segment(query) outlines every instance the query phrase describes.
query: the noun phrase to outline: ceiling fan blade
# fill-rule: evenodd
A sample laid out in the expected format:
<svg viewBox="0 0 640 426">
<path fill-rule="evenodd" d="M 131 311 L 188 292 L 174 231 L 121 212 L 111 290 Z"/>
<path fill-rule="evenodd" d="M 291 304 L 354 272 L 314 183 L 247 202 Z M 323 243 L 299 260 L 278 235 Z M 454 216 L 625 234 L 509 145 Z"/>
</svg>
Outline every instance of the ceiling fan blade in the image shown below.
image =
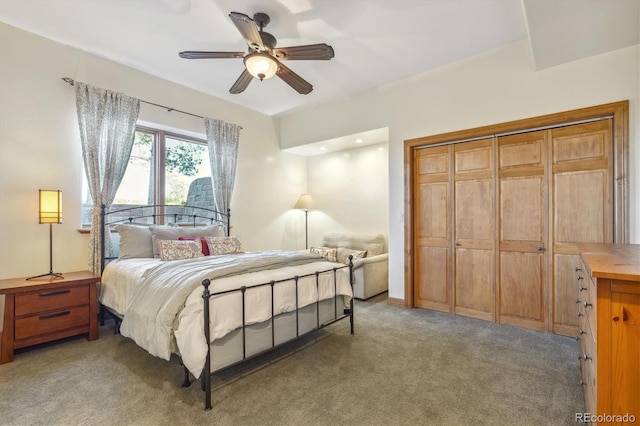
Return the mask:
<svg viewBox="0 0 640 426">
<path fill-rule="evenodd" d="M 265 49 L 260 34 L 254 21 L 246 15 L 238 12 L 231 12 L 229 16 L 251 49 L 255 51 L 264 51 Z"/>
<path fill-rule="evenodd" d="M 232 94 L 238 94 L 243 92 L 247 87 L 253 78 L 253 76 L 245 69 L 243 72 L 230 89 L 229 92 Z"/>
<path fill-rule="evenodd" d="M 324 43 L 308 45 L 276 48 L 272 50 L 274 54 L 279 60 L 328 60 L 334 57 L 334 51 L 332 47 Z"/>
<path fill-rule="evenodd" d="M 290 69 L 281 63 L 280 62 L 279 68 L 276 74 L 285 82 L 289 85 L 300 94 L 308 94 L 313 90 L 313 86 Z"/>
<path fill-rule="evenodd" d="M 244 52 L 218 52 L 196 51 L 184 51 L 179 53 L 179 57 L 187 59 L 205 59 L 228 58 L 242 58 L 246 55 Z"/>
</svg>

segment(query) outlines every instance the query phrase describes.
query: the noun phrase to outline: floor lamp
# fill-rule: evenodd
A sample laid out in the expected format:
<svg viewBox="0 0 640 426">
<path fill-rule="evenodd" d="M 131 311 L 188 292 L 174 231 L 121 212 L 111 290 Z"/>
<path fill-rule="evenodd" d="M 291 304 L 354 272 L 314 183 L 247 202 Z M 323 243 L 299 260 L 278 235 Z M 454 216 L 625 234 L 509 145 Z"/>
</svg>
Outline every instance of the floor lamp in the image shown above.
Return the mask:
<svg viewBox="0 0 640 426">
<path fill-rule="evenodd" d="M 58 190 L 39 190 L 39 223 L 42 224 L 49 223 L 49 232 L 50 242 L 49 246 L 50 250 L 50 268 L 48 273 L 27 278 L 28 280 L 50 276 L 54 278 L 65 278 L 59 273 L 53 272 L 52 261 L 52 225 L 55 223 L 61 224 L 62 214 L 61 201 L 62 195 L 62 191 Z"/>
<path fill-rule="evenodd" d="M 308 249 L 308 210 L 314 208 L 313 201 L 312 197 L 308 194 L 302 194 L 299 198 L 295 204 L 293 208 L 296 209 L 300 209 L 305 211 L 305 248 Z"/>
</svg>

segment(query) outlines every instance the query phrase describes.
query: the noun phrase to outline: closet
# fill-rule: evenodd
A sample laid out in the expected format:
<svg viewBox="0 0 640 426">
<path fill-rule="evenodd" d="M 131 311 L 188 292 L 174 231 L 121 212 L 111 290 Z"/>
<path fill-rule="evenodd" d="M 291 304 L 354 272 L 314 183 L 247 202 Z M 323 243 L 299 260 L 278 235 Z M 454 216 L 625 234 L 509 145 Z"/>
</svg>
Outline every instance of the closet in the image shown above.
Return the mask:
<svg viewBox="0 0 640 426">
<path fill-rule="evenodd" d="M 576 244 L 626 242 L 626 218 L 624 214 L 626 195 L 623 179 L 616 179 L 626 168 L 625 134 L 616 134 L 623 126 L 626 102 L 544 117 L 432 137 L 405 141 L 405 161 L 407 165 L 407 204 L 410 225 L 407 230 L 405 305 L 438 310 L 521 327 L 575 336 L 578 326 L 575 305 L 575 265 L 580 257 Z M 603 115 L 602 110 L 614 111 Z"/>
</svg>

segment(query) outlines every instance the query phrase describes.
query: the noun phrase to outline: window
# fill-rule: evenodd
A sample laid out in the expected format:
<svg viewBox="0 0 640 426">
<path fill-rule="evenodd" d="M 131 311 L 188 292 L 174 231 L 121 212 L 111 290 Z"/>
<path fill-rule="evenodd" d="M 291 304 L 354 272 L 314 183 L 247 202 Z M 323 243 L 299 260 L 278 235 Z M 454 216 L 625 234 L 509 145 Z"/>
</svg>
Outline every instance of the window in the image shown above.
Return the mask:
<svg viewBox="0 0 640 426">
<path fill-rule="evenodd" d="M 138 205 L 159 204 L 182 205 L 187 204 L 213 208 L 213 198 L 211 186 L 211 176 L 207 144 L 205 140 L 151 128 L 137 126 L 131 155 L 125 174 L 114 199 L 111 210 Z M 90 227 L 92 220 L 92 202 L 85 176 L 83 191 L 83 210 L 82 215 L 83 227 Z"/>
</svg>

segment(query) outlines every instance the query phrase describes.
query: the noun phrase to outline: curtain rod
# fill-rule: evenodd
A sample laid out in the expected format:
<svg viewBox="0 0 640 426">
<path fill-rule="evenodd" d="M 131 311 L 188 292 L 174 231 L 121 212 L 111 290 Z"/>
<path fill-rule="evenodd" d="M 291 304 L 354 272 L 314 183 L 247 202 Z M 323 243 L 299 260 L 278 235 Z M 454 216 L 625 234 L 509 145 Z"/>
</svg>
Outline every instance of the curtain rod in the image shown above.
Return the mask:
<svg viewBox="0 0 640 426">
<path fill-rule="evenodd" d="M 139 101 L 141 102 L 161 108 L 165 109 L 169 112 L 177 112 L 195 117 L 199 118 L 204 119 L 204 117 L 194 114 L 173 108 L 162 105 L 147 101 L 141 100 Z M 69 84 L 69 85 L 74 86 L 75 82 L 74 80 L 68 77 L 63 77 L 62 80 Z"/>
</svg>

